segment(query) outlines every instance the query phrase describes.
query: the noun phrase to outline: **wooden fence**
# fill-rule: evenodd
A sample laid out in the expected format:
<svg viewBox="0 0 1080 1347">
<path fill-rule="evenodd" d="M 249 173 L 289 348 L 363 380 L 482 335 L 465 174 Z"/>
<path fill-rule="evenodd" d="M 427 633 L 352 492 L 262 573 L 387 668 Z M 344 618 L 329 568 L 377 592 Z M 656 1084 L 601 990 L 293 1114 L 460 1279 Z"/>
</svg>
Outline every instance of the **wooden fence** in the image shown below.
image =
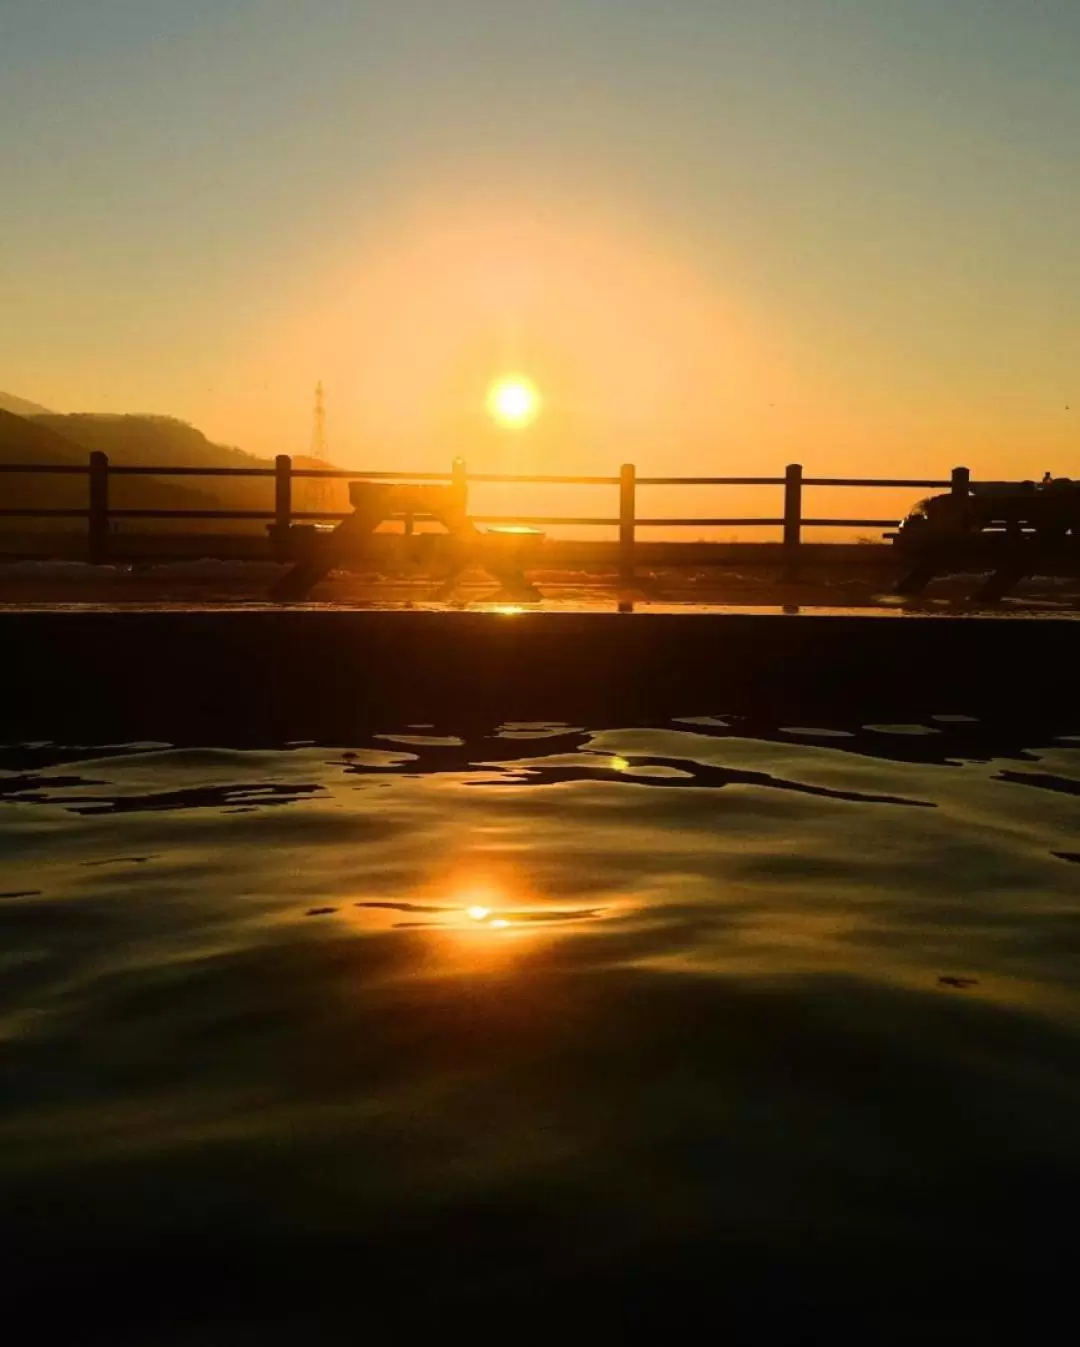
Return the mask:
<svg viewBox="0 0 1080 1347">
<path fill-rule="evenodd" d="M 0 508 L 0 518 L 85 518 L 87 522 L 87 559 L 95 565 L 108 561 L 110 524 L 118 519 L 262 520 L 286 527 L 294 521 L 339 520 L 347 515 L 330 511 L 297 511 L 292 508 L 293 482 L 297 479 L 344 479 L 452 483 L 466 489 L 470 483 L 584 486 L 609 486 L 618 490 L 618 513 L 608 517 L 510 515 L 472 516 L 479 525 L 608 526 L 618 529 L 619 567 L 625 579 L 633 576 L 637 528 L 774 527 L 782 529 L 782 555 L 789 570 L 797 566 L 804 528 L 892 528 L 897 518 L 808 518 L 803 515 L 803 489 L 809 487 L 947 490 L 967 496 L 971 485 L 969 469 L 956 466 L 948 479 L 889 479 L 805 477 L 802 465 L 790 464 L 782 477 L 705 477 L 639 476 L 633 464 L 623 464 L 617 476 L 564 476 L 469 473 L 463 460 L 455 459 L 450 473 L 404 473 L 294 468 L 290 455 L 278 455 L 273 468 L 113 466 L 104 452 L 91 452 L 87 465 L 0 465 L 0 474 L 79 475 L 88 477 L 88 503 L 84 509 Z M 111 509 L 108 492 L 113 477 L 228 477 L 273 478 L 275 507 L 271 510 Z M 782 508 L 774 517 L 653 517 L 637 515 L 638 489 L 657 487 L 774 487 L 782 490 Z"/>
</svg>

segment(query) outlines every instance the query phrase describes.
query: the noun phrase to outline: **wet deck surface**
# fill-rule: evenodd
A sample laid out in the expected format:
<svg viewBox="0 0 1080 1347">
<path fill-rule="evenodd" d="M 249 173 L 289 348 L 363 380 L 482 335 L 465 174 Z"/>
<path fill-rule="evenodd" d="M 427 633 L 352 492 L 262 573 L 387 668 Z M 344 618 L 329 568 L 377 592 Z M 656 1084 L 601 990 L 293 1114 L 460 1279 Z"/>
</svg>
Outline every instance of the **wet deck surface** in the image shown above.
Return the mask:
<svg viewBox="0 0 1080 1347">
<path fill-rule="evenodd" d="M 483 590 L 466 592 L 449 599 L 432 598 L 427 586 L 352 586 L 339 593 L 322 594 L 304 602 L 278 603 L 235 586 L 149 585 L 135 581 L 129 585 L 87 586 L 80 584 L 37 585 L 22 591 L 0 582 L 0 613 L 33 611 L 74 612 L 229 612 L 270 613 L 383 612 L 525 614 L 755 615 L 837 617 L 910 617 L 1080 618 L 1080 604 L 1067 596 L 1024 595 L 991 604 L 980 604 L 948 595 L 906 599 L 886 594 L 854 599 L 804 587 L 787 594 L 775 586 L 760 595 L 741 592 L 644 594 L 597 586 L 545 587 L 540 601 L 520 601 Z"/>
<path fill-rule="evenodd" d="M 495 611 L 510 609 L 543 612 L 746 613 L 836 613 L 1061 616 L 1080 615 L 1080 586 L 1076 581 L 1028 580 L 1002 603 L 972 602 L 972 577 L 954 577 L 935 582 L 928 594 L 903 600 L 890 592 L 895 577 L 879 566 L 810 565 L 796 582 L 782 582 L 775 567 L 752 565 L 698 571 L 642 573 L 632 586 L 622 586 L 614 575 L 552 571 L 533 576 L 542 597 L 538 603 L 524 603 L 492 586 L 469 579 L 447 600 L 429 579 L 384 578 L 338 573 L 321 582 L 305 603 L 282 605 L 268 601 L 267 591 L 282 569 L 272 564 L 203 561 L 146 567 L 92 567 L 73 562 L 0 564 L 0 610 L 29 608 L 176 609 L 221 609 Z"/>
</svg>

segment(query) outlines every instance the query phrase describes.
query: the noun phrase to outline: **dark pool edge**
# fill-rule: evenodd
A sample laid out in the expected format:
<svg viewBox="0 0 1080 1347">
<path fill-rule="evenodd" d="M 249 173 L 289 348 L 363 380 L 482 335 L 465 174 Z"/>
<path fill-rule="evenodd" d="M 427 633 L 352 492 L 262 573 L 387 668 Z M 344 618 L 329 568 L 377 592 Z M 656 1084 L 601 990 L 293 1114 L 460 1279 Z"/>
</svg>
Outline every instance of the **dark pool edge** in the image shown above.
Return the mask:
<svg viewBox="0 0 1080 1347">
<path fill-rule="evenodd" d="M 363 725 L 547 719 L 595 724 L 653 721 L 674 715 L 741 711 L 823 716 L 860 709 L 869 715 L 963 712 L 973 714 L 1071 713 L 1078 702 L 1075 671 L 1080 649 L 1080 625 L 1071 619 L 1007 620 L 994 617 L 909 617 L 891 622 L 873 615 L 829 615 L 527 612 L 523 613 L 288 609 L 240 611 L 0 611 L 4 691 L 0 705 L 0 732 L 6 739 L 84 733 L 190 739 L 227 731 L 273 739 L 334 736 Z"/>
</svg>

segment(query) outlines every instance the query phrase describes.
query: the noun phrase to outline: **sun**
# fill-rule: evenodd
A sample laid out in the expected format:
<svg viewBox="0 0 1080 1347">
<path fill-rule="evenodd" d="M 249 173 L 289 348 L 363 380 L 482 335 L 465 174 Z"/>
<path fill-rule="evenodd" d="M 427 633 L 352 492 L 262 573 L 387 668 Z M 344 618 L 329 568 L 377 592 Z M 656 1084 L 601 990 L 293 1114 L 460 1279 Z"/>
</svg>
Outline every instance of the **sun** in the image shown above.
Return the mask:
<svg viewBox="0 0 1080 1347">
<path fill-rule="evenodd" d="M 501 425 L 518 428 L 524 427 L 534 420 L 540 409 L 540 399 L 537 389 L 529 380 L 516 376 L 500 379 L 490 389 L 487 403 L 489 412 Z"/>
</svg>

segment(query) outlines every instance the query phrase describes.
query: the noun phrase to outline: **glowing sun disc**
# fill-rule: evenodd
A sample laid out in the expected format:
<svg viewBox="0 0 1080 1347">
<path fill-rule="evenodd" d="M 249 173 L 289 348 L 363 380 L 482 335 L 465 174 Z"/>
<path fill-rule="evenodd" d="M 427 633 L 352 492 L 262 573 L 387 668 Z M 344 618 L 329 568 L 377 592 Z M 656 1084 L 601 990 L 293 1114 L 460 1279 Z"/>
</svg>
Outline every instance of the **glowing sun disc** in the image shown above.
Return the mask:
<svg viewBox="0 0 1080 1347">
<path fill-rule="evenodd" d="M 540 408 L 540 397 L 534 385 L 526 379 L 514 377 L 500 380 L 490 389 L 487 403 L 490 414 L 505 427 L 522 427 L 534 420 Z"/>
</svg>

